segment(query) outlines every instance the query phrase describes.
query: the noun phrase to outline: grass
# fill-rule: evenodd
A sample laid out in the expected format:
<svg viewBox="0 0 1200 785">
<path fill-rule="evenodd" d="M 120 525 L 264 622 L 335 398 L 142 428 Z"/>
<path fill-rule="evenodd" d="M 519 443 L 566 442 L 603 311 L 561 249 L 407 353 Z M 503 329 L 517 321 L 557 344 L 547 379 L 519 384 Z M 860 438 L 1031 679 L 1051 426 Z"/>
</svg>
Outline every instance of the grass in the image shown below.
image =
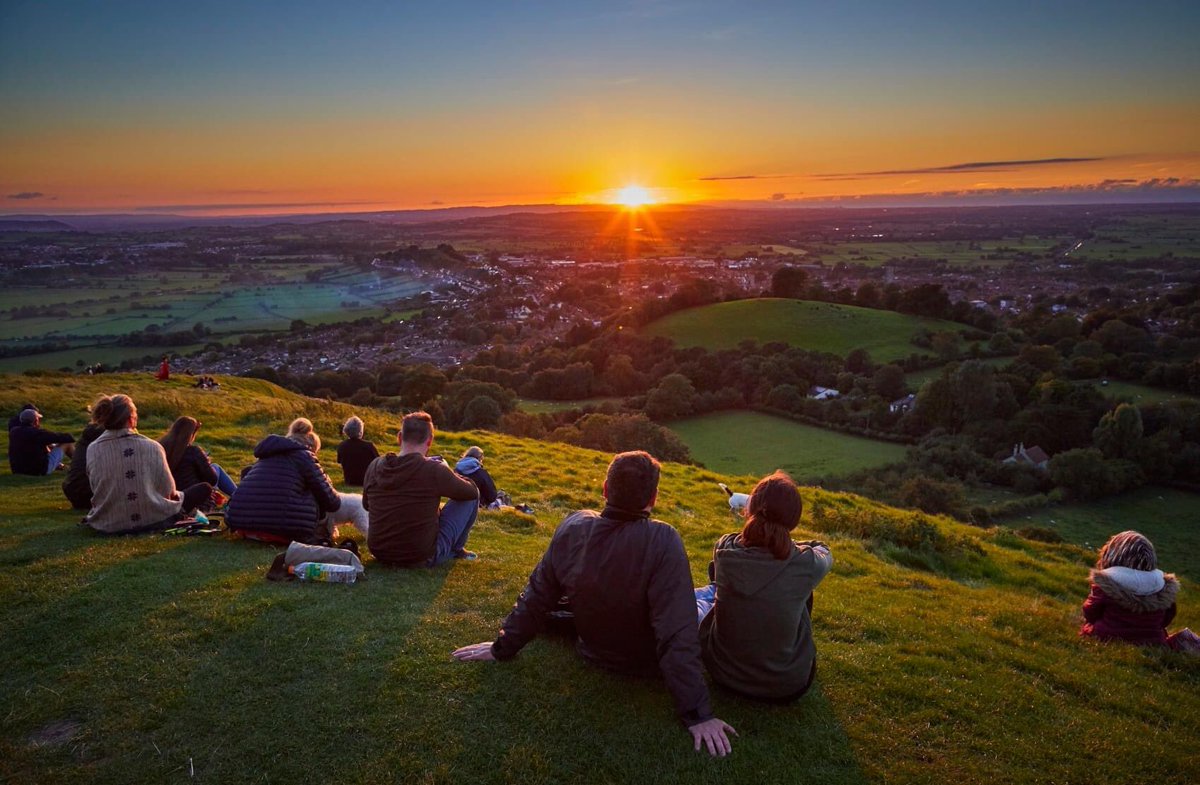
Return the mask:
<svg viewBox="0 0 1200 785">
<path fill-rule="evenodd" d="M 756 478 L 782 468 L 798 480 L 811 480 L 845 474 L 862 469 L 902 461 L 906 450 L 904 446 L 840 433 L 757 412 L 735 411 L 715 413 L 673 422 L 669 426 L 688 446 L 693 459 L 716 471 L 728 474 L 750 475 Z"/>
<path fill-rule="evenodd" d="M 485 512 L 471 539 L 482 560 L 428 571 L 389 571 L 366 558 L 369 580 L 351 587 L 268 583 L 262 579 L 276 549 L 227 539 L 102 538 L 79 531 L 54 479 L 0 475 L 0 706 L 0 781 L 93 783 L 297 781 L 367 783 L 949 782 L 1190 781 L 1200 732 L 1200 660 L 1166 652 L 1077 640 L 1078 611 L 1093 553 L 1071 545 L 1050 546 L 893 509 L 856 497 L 805 488 L 806 513 L 797 535 L 828 540 L 837 563 L 816 596 L 815 633 L 822 665 L 815 690 L 792 707 L 763 706 L 715 691 L 715 711 L 741 732 L 731 757 L 719 761 L 692 752 L 659 682 L 616 677 L 587 667 L 562 640 L 536 640 L 511 664 L 453 663 L 448 654 L 457 645 L 491 638 L 564 513 L 595 503 L 608 456 L 576 448 L 474 432 L 438 435 L 438 450 L 446 454 L 479 442 L 500 485 L 536 509 L 535 526 Z M 296 396 L 261 381 L 224 379 L 221 392 L 209 392 L 127 376 L 94 377 L 0 377 L 0 412 L 29 397 L 45 408 L 48 426 L 79 431 L 83 403 L 102 390 L 124 389 L 140 403 L 146 433 L 157 434 L 177 413 L 192 413 L 205 422 L 200 441 L 235 474 L 257 439 L 304 412 L 330 441 L 347 408 Z M 738 480 L 703 469 L 667 464 L 655 514 L 679 529 L 699 580 L 718 536 L 737 527 L 715 482 Z M 905 548 L 887 539 L 889 531 L 937 532 L 938 551 Z M 1200 625 L 1192 582 L 1186 578 L 1179 624 Z M 368 411 L 367 430 L 380 440 L 397 425 L 394 416 Z M 851 518 L 866 538 L 823 534 Z"/>
<path fill-rule="evenodd" d="M 1063 242 L 1066 238 L 1026 236 L 980 242 L 973 249 L 967 241 L 867 242 L 848 242 L 817 246 L 810 251 L 812 255 L 827 264 L 841 263 L 877 267 L 893 261 L 903 264 L 924 263 L 940 261 L 952 266 L 1001 266 L 1020 259 L 1023 253 L 1043 258 L 1055 246 Z"/>
<path fill-rule="evenodd" d="M 624 399 L 620 397 L 598 397 L 573 401 L 564 401 L 529 399 L 524 398 L 518 399 L 518 408 L 525 412 L 534 414 L 549 413 L 578 409 L 588 406 L 596 406 L 607 403 L 619 403 Z"/>
<path fill-rule="evenodd" d="M 939 377 L 942 371 L 942 365 L 909 373 L 905 375 L 907 385 L 913 392 L 918 391 L 923 384 L 931 379 Z M 974 360 L 994 367 L 998 370 L 1012 363 L 1015 358 L 1011 357 L 993 357 Z M 962 362 L 967 360 L 953 361 Z"/>
<path fill-rule="evenodd" d="M 951 322 L 905 315 L 894 312 L 820 302 L 772 298 L 764 298 L 721 303 L 683 310 L 657 320 L 644 329 L 648 335 L 670 337 L 682 346 L 701 346 L 711 349 L 733 348 L 743 341 L 752 340 L 762 343 L 783 342 L 802 348 L 845 356 L 854 349 L 866 349 L 876 362 L 885 362 L 927 352 L 911 343 L 912 337 L 922 330 L 934 332 L 964 329 L 962 325 Z"/>
<path fill-rule="evenodd" d="M 1200 581 L 1200 500 L 1200 494 L 1164 488 L 1150 487 L 1116 497 L 1089 503 L 1069 503 L 1046 508 L 1015 519 L 1009 525 L 1014 527 L 1030 525 L 1055 529 L 1068 541 L 1090 548 L 1099 548 L 1112 534 L 1128 529 L 1134 529 L 1149 537 L 1155 545 L 1161 567 L 1168 572 L 1175 571 L 1195 581 Z"/>
<path fill-rule="evenodd" d="M 1106 396 L 1138 404 L 1151 404 L 1164 402 L 1189 400 L 1193 401 L 1200 400 L 1200 396 L 1193 395 L 1183 392 L 1164 389 L 1118 380 L 1109 380 L 1107 384 L 1102 385 L 1099 381 L 1085 382 L 1092 384 L 1102 391 Z"/>
</svg>

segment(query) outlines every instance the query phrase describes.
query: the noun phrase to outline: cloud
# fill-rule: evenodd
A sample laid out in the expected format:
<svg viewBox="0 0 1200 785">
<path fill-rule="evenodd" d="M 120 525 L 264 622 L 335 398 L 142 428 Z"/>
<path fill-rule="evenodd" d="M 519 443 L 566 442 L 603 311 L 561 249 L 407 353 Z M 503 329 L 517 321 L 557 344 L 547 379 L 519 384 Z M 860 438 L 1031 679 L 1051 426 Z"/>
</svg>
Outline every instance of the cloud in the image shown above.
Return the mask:
<svg viewBox="0 0 1200 785">
<path fill-rule="evenodd" d="M 997 161 L 970 162 L 941 166 L 848 173 L 815 174 L 816 179 L 829 180 L 840 180 L 857 178 L 920 174 L 970 173 L 983 170 L 990 171 L 1010 171 L 1014 168 L 1081 163 L 1108 160 L 1104 157 L 1058 157 L 1054 158 Z"/>
<path fill-rule="evenodd" d="M 770 198 L 771 201 L 781 201 L 785 200 L 788 196 L 788 194 L 780 192 L 778 192 L 771 195 Z"/>
<path fill-rule="evenodd" d="M 445 204 L 445 202 L 441 200 L 433 200 L 429 202 L 429 204 L 435 206 L 441 206 Z"/>
<path fill-rule="evenodd" d="M 742 175 L 728 175 L 706 176 L 696 178 L 700 181 L 725 181 L 748 180 L 777 179 L 791 177 L 791 175 L 770 175 L 744 174 Z"/>
<path fill-rule="evenodd" d="M 41 192 L 31 191 L 25 191 L 7 195 L 6 199 L 15 200 L 34 200 L 46 198 L 52 198 Z"/>
</svg>

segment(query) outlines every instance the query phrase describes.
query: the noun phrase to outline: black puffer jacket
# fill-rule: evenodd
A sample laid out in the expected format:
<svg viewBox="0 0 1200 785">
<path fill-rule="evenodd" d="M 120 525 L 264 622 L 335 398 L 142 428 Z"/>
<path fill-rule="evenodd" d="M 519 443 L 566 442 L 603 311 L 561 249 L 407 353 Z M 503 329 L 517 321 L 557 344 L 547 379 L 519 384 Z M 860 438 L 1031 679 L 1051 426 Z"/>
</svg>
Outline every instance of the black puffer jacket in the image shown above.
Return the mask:
<svg viewBox="0 0 1200 785">
<path fill-rule="evenodd" d="M 243 473 L 237 492 L 231 498 L 227 514 L 227 524 L 233 530 L 249 530 L 278 536 L 301 542 L 311 542 L 317 538 L 317 522 L 328 512 L 337 511 L 341 501 L 315 455 L 299 443 L 278 435 L 270 435 L 258 444 L 254 452 L 257 462 Z"/>
</svg>

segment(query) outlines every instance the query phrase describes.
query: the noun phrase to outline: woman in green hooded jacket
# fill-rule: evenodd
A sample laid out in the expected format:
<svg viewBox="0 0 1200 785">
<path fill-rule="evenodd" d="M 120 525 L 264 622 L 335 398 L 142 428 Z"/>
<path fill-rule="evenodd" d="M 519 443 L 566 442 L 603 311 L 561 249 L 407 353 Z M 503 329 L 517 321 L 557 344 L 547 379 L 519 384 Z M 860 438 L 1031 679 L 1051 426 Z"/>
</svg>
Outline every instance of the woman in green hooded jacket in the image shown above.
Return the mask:
<svg viewBox="0 0 1200 785">
<path fill-rule="evenodd" d="M 788 702 L 802 696 L 810 686 L 816 673 L 816 651 L 811 629 L 812 592 L 833 566 L 829 547 L 819 541 L 793 542 L 791 533 L 799 523 L 803 504 L 797 486 L 787 474 L 778 471 L 758 482 L 747 503 L 743 530 L 723 536 L 715 545 L 712 569 L 713 584 L 696 590 L 702 655 L 713 681 L 742 695 L 761 700 Z"/>
</svg>

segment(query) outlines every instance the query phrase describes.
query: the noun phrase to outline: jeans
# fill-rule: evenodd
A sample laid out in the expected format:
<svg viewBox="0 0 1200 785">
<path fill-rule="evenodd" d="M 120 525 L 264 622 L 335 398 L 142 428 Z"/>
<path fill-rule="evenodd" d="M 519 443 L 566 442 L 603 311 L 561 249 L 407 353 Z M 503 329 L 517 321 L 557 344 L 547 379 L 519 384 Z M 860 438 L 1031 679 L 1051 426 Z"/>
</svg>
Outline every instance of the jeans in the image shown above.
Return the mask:
<svg viewBox="0 0 1200 785">
<path fill-rule="evenodd" d="M 477 499 L 463 501 L 457 500 L 447 501 L 440 512 L 435 554 L 425 565 L 429 567 L 436 566 L 463 552 L 471 529 L 476 521 L 479 505 Z"/>
<path fill-rule="evenodd" d="M 232 496 L 236 490 L 237 486 L 229 476 L 219 465 L 214 463 L 212 467 L 215 471 L 217 475 L 216 488 L 228 497 Z"/>
<path fill-rule="evenodd" d="M 711 611 L 715 604 L 716 594 L 716 588 L 714 583 L 709 585 L 695 589 L 695 599 L 697 611 L 697 622 L 702 622 L 706 615 Z"/>
<path fill-rule="evenodd" d="M 53 474 L 62 463 L 65 455 L 64 449 L 61 445 L 57 445 L 48 451 L 47 456 L 47 475 Z"/>
</svg>

